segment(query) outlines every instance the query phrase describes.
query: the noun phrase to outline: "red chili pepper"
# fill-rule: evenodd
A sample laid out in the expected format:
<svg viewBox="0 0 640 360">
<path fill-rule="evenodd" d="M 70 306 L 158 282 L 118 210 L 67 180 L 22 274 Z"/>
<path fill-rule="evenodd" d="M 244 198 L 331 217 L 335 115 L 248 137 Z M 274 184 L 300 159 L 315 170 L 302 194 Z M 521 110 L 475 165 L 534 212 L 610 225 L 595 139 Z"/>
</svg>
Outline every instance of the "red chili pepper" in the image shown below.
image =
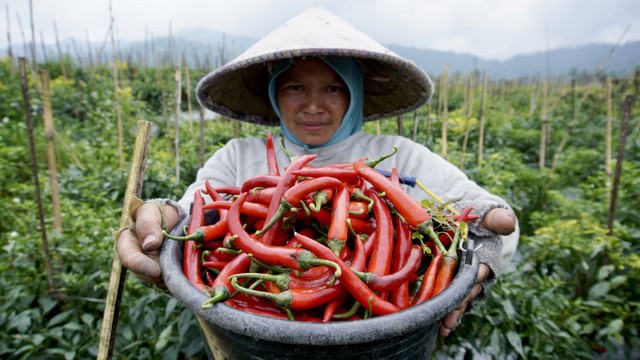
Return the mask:
<svg viewBox="0 0 640 360">
<path fill-rule="evenodd" d="M 268 206 L 263 204 L 245 201 L 240 211 L 243 214 L 258 218 L 265 219 L 267 215 L 268 211 Z M 233 202 L 228 200 L 219 200 L 207 204 L 203 206 L 203 210 L 218 209 L 224 209 L 225 211 L 231 208 Z"/>
<path fill-rule="evenodd" d="M 384 315 L 396 312 L 400 310 L 398 307 L 381 298 L 376 294 L 365 284 L 358 277 L 350 268 L 327 247 L 321 244 L 316 241 L 298 233 L 294 234 L 303 245 L 317 256 L 335 263 L 341 268 L 342 274 L 340 282 L 345 289 L 363 306 L 374 314 L 378 316 Z"/>
<path fill-rule="evenodd" d="M 377 242 L 377 231 L 373 231 L 364 243 L 364 247 L 367 260 L 369 257 L 370 259 L 371 253 L 372 255 L 374 249 Z"/>
<path fill-rule="evenodd" d="M 267 159 L 269 174 L 272 175 L 280 176 L 278 167 L 276 157 L 274 146 L 272 138 L 272 133 L 270 130 L 267 135 L 266 147 L 267 149 Z"/>
<path fill-rule="evenodd" d="M 390 274 L 392 257 L 394 232 L 391 213 L 389 209 L 382 199 L 378 196 L 376 192 L 371 189 L 365 194 L 374 200 L 373 210 L 377 227 L 376 243 L 367 266 L 367 271 L 379 275 L 385 275 Z"/>
<path fill-rule="evenodd" d="M 257 203 L 262 204 L 269 205 L 273 198 L 274 192 L 275 194 L 276 187 L 272 186 L 273 187 L 260 188 L 256 188 L 249 190 L 249 197 L 247 198 L 247 202 Z"/>
<path fill-rule="evenodd" d="M 249 179 L 244 182 L 241 187 L 241 193 L 249 191 L 255 188 L 264 188 L 273 187 L 277 186 L 282 177 L 274 175 L 260 175 Z"/>
<path fill-rule="evenodd" d="M 365 219 L 369 218 L 368 208 L 368 204 L 364 202 L 360 201 L 350 201 L 349 204 L 349 217 L 354 218 Z"/>
<path fill-rule="evenodd" d="M 400 217 L 396 216 L 395 219 L 396 241 L 394 243 L 393 257 L 391 271 L 395 273 L 401 269 L 406 263 L 411 252 L 412 238 L 412 233 L 409 225 L 402 221 Z M 410 305 L 409 296 L 409 282 L 405 282 L 390 292 L 390 301 L 405 310 Z"/>
<path fill-rule="evenodd" d="M 208 268 L 216 269 L 220 270 L 224 268 L 225 266 L 229 264 L 229 261 L 207 261 L 202 263 L 202 266 Z"/>
<path fill-rule="evenodd" d="M 354 169 L 366 180 L 370 183 L 380 192 L 384 192 L 386 196 L 396 209 L 412 227 L 419 230 L 428 225 L 430 218 L 429 213 L 404 190 L 394 185 L 389 179 L 372 168 L 364 165 L 364 159 L 360 159 L 354 163 Z"/>
<path fill-rule="evenodd" d="M 414 306 L 426 301 L 432 297 L 435 282 L 438 271 L 439 264 L 443 256 L 441 253 L 436 253 L 423 276 L 422 282 L 420 288 L 418 292 L 411 302 L 411 306 Z"/>
<path fill-rule="evenodd" d="M 238 195 L 242 192 L 240 187 L 232 186 L 226 186 L 224 187 L 217 187 L 213 189 L 218 193 L 223 194 Z"/>
<path fill-rule="evenodd" d="M 447 287 L 451 282 L 455 274 L 456 268 L 457 270 L 458 261 L 457 257 L 449 256 L 443 256 L 440 260 L 438 264 L 438 269 L 433 290 L 431 297 L 434 297 Z"/>
<path fill-rule="evenodd" d="M 272 310 L 268 310 L 260 308 L 248 306 L 244 304 L 240 303 L 238 299 L 234 298 L 224 303 L 231 307 L 247 312 L 267 317 L 285 320 L 290 320 L 289 316 L 282 312 L 277 312 Z M 310 316 L 299 315 L 295 315 L 295 320 L 298 321 L 316 322 L 320 322 L 323 320 L 318 318 Z M 276 307 L 272 305 L 273 308 L 277 308 Z"/>
<path fill-rule="evenodd" d="M 348 184 L 355 184 L 359 183 L 360 178 L 357 172 L 352 168 L 351 169 L 336 167 L 318 167 L 314 168 L 305 168 L 297 171 L 293 174 L 302 177 L 309 177 L 313 178 L 322 177 L 331 177 L 339 180 L 344 182 Z"/>
<path fill-rule="evenodd" d="M 331 321 L 332 318 L 335 313 L 349 297 L 349 294 L 345 294 L 327 303 L 324 310 L 322 322 L 327 322 Z"/>
<path fill-rule="evenodd" d="M 340 255 L 345 247 L 349 230 L 347 225 L 349 202 L 348 190 L 342 186 L 332 204 L 332 219 L 327 236 L 328 246 L 333 250 L 336 255 Z"/>
<path fill-rule="evenodd" d="M 289 248 L 281 246 L 275 246 L 264 243 L 253 238 L 246 232 L 240 220 L 240 210 L 248 194 L 243 192 L 230 208 L 228 218 L 229 230 L 238 237 L 234 242 L 237 247 L 245 253 L 251 254 L 257 259 L 269 265 L 276 265 L 298 270 L 305 270 L 317 265 L 329 265 L 324 263 L 310 252 L 300 248 Z"/>
<path fill-rule="evenodd" d="M 229 281 L 229 276 L 248 271 L 249 267 L 251 263 L 251 259 L 248 255 L 243 253 L 238 256 L 221 269 L 221 271 L 215 279 L 211 287 L 211 296 L 202 306 L 203 309 L 210 308 L 213 303 L 223 301 L 228 299 L 235 290 Z"/>
<path fill-rule="evenodd" d="M 396 272 L 386 275 L 380 275 L 369 272 L 365 273 L 361 272 L 356 272 L 359 277 L 374 291 L 383 292 L 389 291 L 396 288 L 402 284 L 408 284 L 409 278 L 419 269 L 421 258 L 421 251 L 420 246 L 416 245 L 411 248 L 410 255 L 405 266 L 400 269 Z"/>
<path fill-rule="evenodd" d="M 373 218 L 365 219 L 353 218 L 349 218 L 352 227 L 356 233 L 371 234 L 375 231 L 376 227 L 375 221 Z M 321 208 L 318 212 L 311 212 L 312 216 L 319 222 L 324 225 L 330 226 L 331 222 L 331 212 Z"/>
<path fill-rule="evenodd" d="M 200 264 L 201 250 L 195 247 L 198 243 L 195 241 L 186 241 L 184 245 L 183 268 L 183 272 L 188 280 L 200 291 L 205 291 L 207 288 L 202 279 L 201 274 L 201 266 Z M 188 235 L 190 235 L 197 229 L 203 226 L 204 218 L 204 214 L 202 207 L 204 202 L 200 191 L 195 191 L 191 219 L 188 230 Z"/>
</svg>

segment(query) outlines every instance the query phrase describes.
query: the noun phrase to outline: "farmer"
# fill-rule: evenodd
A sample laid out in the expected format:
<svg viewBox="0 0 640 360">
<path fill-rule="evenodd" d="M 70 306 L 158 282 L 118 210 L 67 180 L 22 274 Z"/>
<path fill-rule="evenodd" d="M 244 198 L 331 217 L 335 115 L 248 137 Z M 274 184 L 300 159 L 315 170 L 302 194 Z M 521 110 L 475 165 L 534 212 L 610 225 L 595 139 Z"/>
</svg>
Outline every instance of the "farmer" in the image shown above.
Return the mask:
<svg viewBox="0 0 640 360">
<path fill-rule="evenodd" d="M 413 63 L 398 56 L 322 8 L 312 7 L 283 25 L 248 49 L 236 59 L 207 75 L 197 86 L 197 96 L 202 105 L 221 114 L 241 121 L 280 127 L 285 149 L 296 155 L 318 154 L 312 165 L 319 166 L 331 163 L 352 162 L 364 157 L 377 158 L 398 148 L 397 154 L 379 163 L 376 168 L 391 171 L 395 166 L 399 173 L 416 177 L 431 191 L 460 210 L 472 205 L 472 213 L 480 218 L 470 223 L 470 236 L 475 238 L 480 265 L 477 283 L 466 300 L 443 319 L 439 334 L 446 337 L 457 325 L 468 306 L 484 299 L 488 287 L 493 284 L 503 267 L 513 254 L 518 242 L 517 222 L 514 213 L 506 202 L 481 188 L 456 167 L 425 147 L 401 136 L 374 136 L 362 131 L 363 122 L 386 118 L 413 110 L 423 105 L 433 94 L 433 83 L 427 74 Z M 195 191 L 203 188 L 206 179 L 215 187 L 240 186 L 249 178 L 268 173 L 264 138 L 232 139 L 211 156 L 179 202 L 155 199 L 132 207 L 136 235 L 130 231 L 121 231 L 117 243 L 117 252 L 123 265 L 147 283 L 162 285 L 161 271 L 156 257 L 163 240 L 162 228 L 171 229 L 186 216 Z M 282 174 L 289 161 L 287 154 L 276 146 L 278 164 Z M 417 201 L 428 197 L 421 189 L 406 187 L 406 191 Z"/>
</svg>

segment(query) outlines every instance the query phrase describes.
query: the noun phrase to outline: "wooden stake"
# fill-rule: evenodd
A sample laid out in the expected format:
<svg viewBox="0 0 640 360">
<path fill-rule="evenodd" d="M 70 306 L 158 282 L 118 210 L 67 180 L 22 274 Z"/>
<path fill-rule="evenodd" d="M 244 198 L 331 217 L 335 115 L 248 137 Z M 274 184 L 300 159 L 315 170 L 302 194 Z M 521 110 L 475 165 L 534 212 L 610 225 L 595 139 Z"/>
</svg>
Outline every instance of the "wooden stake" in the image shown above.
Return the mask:
<svg viewBox="0 0 640 360">
<path fill-rule="evenodd" d="M 18 20 L 19 27 L 21 31 L 22 39 L 24 43 L 24 52 L 25 62 L 28 58 L 29 51 L 28 49 L 27 40 L 26 40 L 21 20 L 19 13 L 15 12 Z M 29 66 L 29 69 L 34 80 L 34 86 L 37 92 L 39 93 L 41 92 L 37 74 L 35 73 L 34 68 L 33 66 Z"/>
<path fill-rule="evenodd" d="M 418 110 L 416 109 L 413 114 L 413 128 L 412 139 L 415 143 L 417 137 L 418 123 Z M 429 108 L 430 110 L 430 101 L 427 105 Z"/>
<path fill-rule="evenodd" d="M 54 131 L 49 81 L 50 80 L 48 70 L 44 69 L 41 70 L 42 90 L 42 116 L 44 124 L 46 143 L 48 166 L 51 188 L 52 205 L 54 220 L 54 229 L 60 233 L 62 232 L 62 224 L 59 191 L 57 177 L 57 168 L 55 150 Z"/>
<path fill-rule="evenodd" d="M 403 114 L 401 114 L 397 116 L 397 130 L 398 136 L 404 136 L 404 118 Z"/>
<path fill-rule="evenodd" d="M 443 101 L 442 106 L 442 132 L 441 139 L 442 145 L 441 152 L 441 156 L 446 159 L 447 155 L 447 133 L 448 111 L 448 69 L 449 65 L 446 62 L 443 76 L 442 97 Z"/>
<path fill-rule="evenodd" d="M 179 119 L 181 99 L 181 69 L 179 63 L 175 71 L 175 108 L 174 112 L 175 128 L 174 146 L 175 152 L 175 163 L 176 179 L 176 183 L 180 183 L 180 165 L 179 142 Z"/>
<path fill-rule="evenodd" d="M 546 161 L 546 147 L 548 120 L 548 116 L 547 112 L 548 106 L 548 79 L 543 80 L 543 95 L 542 102 L 541 125 L 540 150 L 539 155 L 539 168 L 544 170 Z"/>
<path fill-rule="evenodd" d="M 620 130 L 616 163 L 613 186 L 610 197 L 610 205 L 607 223 L 608 231 L 608 235 L 612 235 L 617 203 L 617 198 L 625 153 L 625 146 L 629 128 L 628 126 L 631 115 L 631 109 L 634 99 L 633 95 L 629 94 L 625 98 L 622 108 L 622 120 Z"/>
<path fill-rule="evenodd" d="M 7 5 L 4 7 L 6 8 L 7 26 L 7 30 L 8 50 L 8 55 L 10 62 L 10 64 L 13 64 L 13 55 L 11 37 L 10 25 L 10 21 L 9 6 Z"/>
<path fill-rule="evenodd" d="M 88 55 L 88 62 L 90 67 L 93 68 L 94 64 L 93 59 L 91 42 L 90 41 L 89 34 L 87 30 L 85 30 L 86 39 L 87 43 Z"/>
<path fill-rule="evenodd" d="M 204 134 L 205 130 L 204 125 L 204 107 L 201 105 L 199 105 L 200 128 L 199 143 L 199 168 L 202 168 L 204 164 Z"/>
<path fill-rule="evenodd" d="M 114 35 L 114 21 L 112 9 L 112 1 L 110 0 L 109 4 L 111 35 L 112 54 L 113 64 L 113 72 L 114 92 L 116 112 L 117 119 L 118 139 L 119 168 L 124 170 L 123 138 L 123 129 L 121 108 L 119 98 L 118 70 L 117 69 L 117 58 L 115 42 Z"/>
<path fill-rule="evenodd" d="M 45 41 L 43 32 L 41 31 L 40 30 L 41 41 L 43 57 L 44 62 L 46 63 L 48 62 L 48 58 L 47 54 Z"/>
<path fill-rule="evenodd" d="M 42 239 L 47 280 L 52 298 L 57 299 L 58 295 L 53 275 L 52 267 L 44 218 L 44 214 L 39 183 L 37 161 L 36 156 L 31 113 L 31 108 L 26 70 L 26 61 L 24 57 L 19 57 L 19 72 L 20 72 L 24 111 L 27 123 L 30 151 L 31 156 L 33 180 L 35 189 L 36 202 L 37 202 L 40 227 Z"/>
<path fill-rule="evenodd" d="M 97 360 L 110 359 L 113 353 L 120 304 L 123 291 L 126 273 L 126 268 L 123 267 L 117 255 L 114 251 L 108 292 L 104 311 Z M 152 122 L 141 120 L 138 123 L 137 133 L 134 150 L 129 173 L 128 181 L 125 193 L 119 228 L 123 228 L 127 226 L 130 215 L 129 210 L 130 204 L 132 199 L 141 195 L 148 153 L 148 148 L 151 137 Z"/>
<path fill-rule="evenodd" d="M 190 77 L 188 64 L 184 60 L 185 68 L 186 93 L 187 97 L 188 116 L 189 126 L 190 130 L 193 130 L 192 112 L 191 99 Z"/>
<path fill-rule="evenodd" d="M 613 117 L 612 100 L 612 82 L 610 77 L 607 77 L 606 84 L 607 82 L 606 103 L 606 123 L 605 146 L 605 183 L 606 189 L 610 191 L 611 187 L 612 173 L 611 165 L 612 149 L 612 121 Z M 609 205 L 611 202 L 610 193 L 609 191 L 607 202 Z"/>
<path fill-rule="evenodd" d="M 488 71 L 486 70 L 484 71 L 483 80 L 481 106 L 479 116 L 479 128 L 478 149 L 478 153 L 477 164 L 479 168 L 482 164 L 483 160 L 483 149 L 484 133 L 485 123 L 484 123 L 486 104 L 487 91 L 488 79 Z"/>
<path fill-rule="evenodd" d="M 62 75 L 65 79 L 67 77 L 62 50 L 61 47 L 58 35 L 57 28 L 55 20 L 53 22 L 55 35 L 56 43 L 61 70 Z"/>
<path fill-rule="evenodd" d="M 35 83 L 39 83 L 38 80 L 37 74 L 39 70 L 38 69 L 37 54 L 36 49 L 37 45 L 35 27 L 33 17 L 33 1 L 29 0 L 30 18 L 32 41 L 31 45 L 32 55 L 33 72 L 36 76 L 34 78 Z"/>
<path fill-rule="evenodd" d="M 476 81 L 475 79 L 476 71 L 474 62 L 474 70 L 468 82 L 467 97 L 467 110 L 466 115 L 465 134 L 462 147 L 462 153 L 460 167 L 461 171 L 464 167 L 464 165 L 466 154 L 466 152 L 471 125 L 471 120 L 473 113 L 474 102 Z"/>
</svg>

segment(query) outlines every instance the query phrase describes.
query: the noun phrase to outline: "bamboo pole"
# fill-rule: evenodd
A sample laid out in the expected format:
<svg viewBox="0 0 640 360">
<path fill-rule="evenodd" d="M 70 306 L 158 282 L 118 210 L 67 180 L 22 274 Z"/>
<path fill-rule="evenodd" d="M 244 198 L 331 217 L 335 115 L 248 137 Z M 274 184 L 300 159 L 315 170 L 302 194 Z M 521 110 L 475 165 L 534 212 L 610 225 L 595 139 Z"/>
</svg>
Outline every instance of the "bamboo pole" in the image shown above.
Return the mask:
<svg viewBox="0 0 640 360">
<path fill-rule="evenodd" d="M 446 62 L 443 77 L 442 96 L 443 100 L 442 113 L 442 140 L 441 156 L 446 159 L 447 155 L 447 133 L 448 111 L 448 69 L 449 65 Z"/>
<path fill-rule="evenodd" d="M 482 166 L 483 160 L 483 146 L 484 138 L 485 118 L 486 102 L 487 94 L 488 76 L 488 72 L 486 69 L 484 72 L 483 79 L 482 94 L 480 111 L 479 116 L 479 125 L 478 148 L 477 163 L 478 167 Z"/>
<path fill-rule="evenodd" d="M 57 170 L 55 150 L 54 133 L 53 119 L 51 101 L 49 79 L 50 81 L 48 69 L 41 69 L 42 91 L 42 113 L 46 142 L 47 155 L 49 175 L 51 186 L 51 192 L 54 221 L 54 229 L 60 233 L 62 232 L 62 223 L 59 190 L 57 178 Z"/>
<path fill-rule="evenodd" d="M 49 62 L 44 35 L 44 34 L 41 30 L 40 33 L 42 49 L 43 59 L 45 63 Z"/>
<path fill-rule="evenodd" d="M 376 135 L 380 136 L 379 135 L 381 134 L 381 122 L 380 120 L 376 120 Z"/>
<path fill-rule="evenodd" d="M 191 99 L 190 75 L 189 68 L 189 67 L 185 60 L 184 62 L 185 66 L 185 80 L 187 100 L 187 109 L 188 113 L 189 129 L 193 130 L 192 110 Z"/>
<path fill-rule="evenodd" d="M 612 184 L 611 185 L 612 175 L 611 163 L 612 153 L 612 119 L 613 115 L 612 98 L 612 81 L 610 77 L 607 77 L 606 84 L 607 84 L 606 101 L 606 123 L 605 146 L 605 185 L 608 192 L 608 196 L 607 203 L 610 204 L 611 203 L 610 192 Z"/>
<path fill-rule="evenodd" d="M 16 12 L 16 14 L 21 34 L 24 45 L 24 57 L 28 64 L 28 56 L 29 52 L 26 38 L 24 32 L 20 16 L 18 12 Z M 37 74 L 35 73 L 34 68 L 33 66 L 29 66 L 29 70 L 30 70 L 36 91 L 39 93 L 41 92 Z"/>
<path fill-rule="evenodd" d="M 204 134 L 205 130 L 204 123 L 204 107 L 201 105 L 199 105 L 199 117 L 200 121 L 199 122 L 200 126 L 199 143 L 199 168 L 202 168 L 204 165 Z"/>
<path fill-rule="evenodd" d="M 417 137 L 418 123 L 418 111 L 416 108 L 413 113 L 413 130 L 412 139 L 415 143 Z M 428 102 L 427 106 L 428 106 L 430 110 L 430 102 Z"/>
<path fill-rule="evenodd" d="M 12 43 L 11 38 L 10 23 L 10 19 L 9 6 L 5 5 L 6 10 L 7 26 L 7 32 L 8 48 L 8 52 L 7 54 L 9 58 L 10 62 L 10 64 L 13 64 L 13 58 Z"/>
<path fill-rule="evenodd" d="M 473 73 L 468 81 L 467 99 L 467 110 L 466 117 L 465 134 L 463 142 L 461 160 L 460 167 L 461 171 L 464 167 L 466 152 L 471 125 L 471 119 L 473 115 L 475 93 L 476 81 L 476 75 L 475 62 L 474 65 L 474 69 Z"/>
<path fill-rule="evenodd" d="M 629 94 L 625 98 L 622 108 L 622 118 L 619 137 L 616 163 L 613 186 L 611 191 L 609 211 L 607 223 L 608 231 L 608 235 L 612 235 L 613 231 L 613 225 L 615 218 L 617 202 L 617 198 L 620 184 L 620 180 L 625 153 L 625 149 L 626 141 L 629 130 L 628 126 L 631 115 L 631 109 L 634 99 L 633 95 Z"/>
<path fill-rule="evenodd" d="M 179 121 L 181 98 L 181 67 L 179 63 L 175 71 L 175 108 L 174 112 L 175 132 L 174 142 L 175 156 L 176 183 L 180 183 L 180 165 L 179 142 Z"/>
<path fill-rule="evenodd" d="M 92 48 L 89 36 L 88 30 L 85 30 L 85 34 L 87 43 L 88 59 L 89 66 L 92 68 L 94 67 L 94 63 L 93 59 Z"/>
<path fill-rule="evenodd" d="M 576 108 L 576 93 L 577 83 L 574 78 L 572 81 L 572 102 L 573 112 L 572 117 L 568 125 L 564 135 L 556 151 L 552 165 L 551 170 L 552 175 L 556 171 L 557 165 L 559 161 L 560 155 L 570 136 L 577 120 L 578 114 L 578 108 Z M 585 94 L 589 93 L 588 87 L 585 91 Z"/>
<path fill-rule="evenodd" d="M 97 360 L 110 359 L 113 353 L 120 304 L 123 291 L 126 273 L 126 268 L 123 267 L 117 255 L 114 250 L 109 286 L 104 312 L 99 344 Z M 129 210 L 131 201 L 134 197 L 140 197 L 141 194 L 148 153 L 148 148 L 151 136 L 152 123 L 142 120 L 138 121 L 137 134 L 124 199 L 119 228 L 121 229 L 127 226 L 130 215 Z"/>
<path fill-rule="evenodd" d="M 48 242 L 44 218 L 44 214 L 40 189 L 34 137 L 33 132 L 33 126 L 31 114 L 31 108 L 26 70 L 26 61 L 24 57 L 19 57 L 19 69 L 21 81 L 21 85 L 23 100 L 23 106 L 27 124 L 30 150 L 32 167 L 32 171 L 35 195 L 38 208 L 39 221 L 42 239 L 42 245 L 44 253 L 44 258 L 46 270 L 46 275 L 50 291 L 52 298 L 57 299 L 58 295 L 54 279 Z"/>
<path fill-rule="evenodd" d="M 403 114 L 401 114 L 397 116 L 397 130 L 398 136 L 404 136 L 404 118 Z"/>
<path fill-rule="evenodd" d="M 38 76 L 38 69 L 37 54 L 36 50 L 37 46 L 36 35 L 33 14 L 33 1 L 29 0 L 29 4 L 30 20 L 32 40 L 31 44 L 32 58 L 32 63 L 34 78 L 35 83 L 39 84 Z"/>
<path fill-rule="evenodd" d="M 112 1 L 110 0 L 109 1 L 110 24 L 111 30 L 110 32 L 111 38 L 113 69 L 114 94 L 116 111 L 118 135 L 119 168 L 124 170 L 123 138 L 123 133 L 122 114 L 119 97 L 119 91 L 118 76 L 116 47 L 115 42 L 114 29 L 114 21 L 112 9 Z"/>
<path fill-rule="evenodd" d="M 65 68 L 63 55 L 58 35 L 56 21 L 55 23 L 55 19 L 53 22 L 55 35 L 56 43 L 61 70 L 62 75 L 65 79 L 67 76 L 66 70 Z"/>
<path fill-rule="evenodd" d="M 548 84 L 549 80 L 545 79 L 543 82 L 543 89 L 541 119 L 541 132 L 540 141 L 539 164 L 539 168 L 544 170 L 546 161 L 546 151 L 547 143 L 546 145 L 548 126 L 548 116 L 547 112 L 548 106 Z"/>
</svg>

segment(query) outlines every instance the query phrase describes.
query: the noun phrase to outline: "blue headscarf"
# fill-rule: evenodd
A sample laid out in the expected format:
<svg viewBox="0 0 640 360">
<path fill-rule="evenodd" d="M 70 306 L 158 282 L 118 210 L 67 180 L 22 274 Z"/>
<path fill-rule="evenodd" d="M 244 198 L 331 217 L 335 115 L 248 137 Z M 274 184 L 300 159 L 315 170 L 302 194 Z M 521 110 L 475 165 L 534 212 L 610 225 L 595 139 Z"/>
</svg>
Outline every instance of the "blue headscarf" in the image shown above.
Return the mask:
<svg viewBox="0 0 640 360">
<path fill-rule="evenodd" d="M 340 126 L 328 141 L 321 145 L 313 146 L 309 146 L 300 141 L 286 126 L 281 116 L 277 102 L 276 93 L 276 80 L 278 76 L 291 67 L 293 63 L 293 59 L 285 59 L 278 62 L 275 67 L 268 86 L 269 99 L 274 110 L 280 119 L 280 125 L 286 139 L 300 146 L 307 148 L 323 147 L 335 144 L 341 141 L 360 130 L 363 124 L 363 108 L 364 96 L 362 75 L 359 65 L 355 59 L 351 57 L 333 56 L 318 57 L 326 63 L 342 78 L 349 90 L 350 98 L 349 106 L 343 118 Z"/>
</svg>

